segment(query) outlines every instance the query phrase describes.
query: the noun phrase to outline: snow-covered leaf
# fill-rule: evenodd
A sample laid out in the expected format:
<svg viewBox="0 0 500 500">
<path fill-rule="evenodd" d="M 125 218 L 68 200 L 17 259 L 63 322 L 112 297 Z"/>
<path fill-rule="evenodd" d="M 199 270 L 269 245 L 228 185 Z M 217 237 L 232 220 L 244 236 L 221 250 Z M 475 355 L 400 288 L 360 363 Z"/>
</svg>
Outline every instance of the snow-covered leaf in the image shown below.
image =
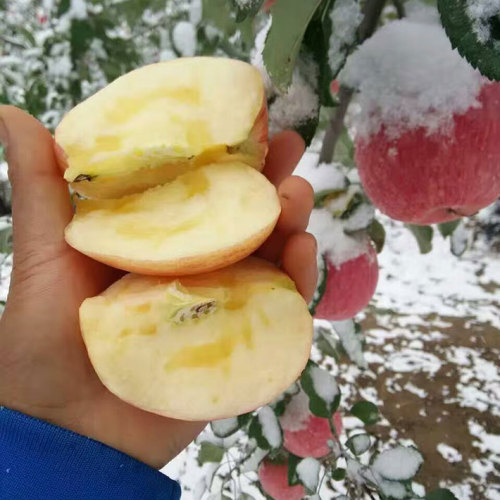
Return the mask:
<svg viewBox="0 0 500 500">
<path fill-rule="evenodd" d="M 357 434 L 357 435 L 350 437 L 345 444 L 356 456 L 360 455 L 366 452 L 370 448 L 371 444 L 371 440 L 369 434 Z"/>
<path fill-rule="evenodd" d="M 211 428 L 215 435 L 219 437 L 224 438 L 232 434 L 238 430 L 239 426 L 238 417 L 234 417 L 232 418 L 222 419 L 211 422 Z"/>
<path fill-rule="evenodd" d="M 320 367 L 311 361 L 309 361 L 301 377 L 301 385 L 303 389 L 309 397 L 309 410 L 315 415 L 324 418 L 330 418 L 338 407 L 340 400 L 340 391 L 334 377 L 326 370 Z"/>
<path fill-rule="evenodd" d="M 485 76 L 493 80 L 500 80 L 500 54 L 499 29 L 500 3 L 486 0 L 473 1 L 469 0 L 438 0 L 438 6 L 443 26 L 453 46 L 457 48 L 459 53 L 464 57 Z"/>
<path fill-rule="evenodd" d="M 331 31 L 329 42 L 328 61 L 334 77 L 338 74 L 345 62 L 349 51 L 356 42 L 358 29 L 363 19 L 363 15 L 361 11 L 361 2 L 358 0 L 336 0 L 330 13 Z"/>
<path fill-rule="evenodd" d="M 286 92 L 291 83 L 296 61 L 306 29 L 322 0 L 309 0 L 305 2 L 301 0 L 276 0 L 271 8 L 272 22 L 271 27 L 268 33 L 263 52 L 263 58 L 265 66 L 275 86 L 282 92 Z"/>
<path fill-rule="evenodd" d="M 250 455 L 243 463 L 242 472 L 255 472 L 258 468 L 263 459 L 268 455 L 269 451 L 262 449 L 258 447 L 252 451 Z"/>
<path fill-rule="evenodd" d="M 430 493 L 425 496 L 425 500 L 458 500 L 457 498 L 450 490 L 446 489 L 438 489 Z"/>
<path fill-rule="evenodd" d="M 350 413 L 361 420 L 365 425 L 373 425 L 378 421 L 380 417 L 378 409 L 374 404 L 368 401 L 359 401 L 352 406 Z"/>
<path fill-rule="evenodd" d="M 363 354 L 363 337 L 362 333 L 358 332 L 354 321 L 349 319 L 349 320 L 338 321 L 332 322 L 332 325 L 339 337 L 343 347 L 346 353 L 352 361 L 362 368 L 366 368 L 367 364 Z"/>
<path fill-rule="evenodd" d="M 338 358 L 338 354 L 337 350 L 338 348 L 337 343 L 332 336 L 331 332 L 325 328 L 319 327 L 317 329 L 317 336 L 315 342 L 316 346 L 325 354 L 337 360 Z"/>
<path fill-rule="evenodd" d="M 282 446 L 282 431 L 276 414 L 270 406 L 263 406 L 252 420 L 249 429 L 249 436 L 255 439 L 260 448 L 268 450 L 277 449 Z"/>
<path fill-rule="evenodd" d="M 438 229 L 442 236 L 445 238 L 452 235 L 455 230 L 460 223 L 460 219 L 456 220 L 437 224 L 438 228 Z"/>
<path fill-rule="evenodd" d="M 318 485 L 320 468 L 320 462 L 312 457 L 308 457 L 301 460 L 298 464 L 296 468 L 297 477 L 300 481 L 305 487 L 308 492 L 312 494 L 316 491 Z"/>
<path fill-rule="evenodd" d="M 411 479 L 415 476 L 423 462 L 423 458 L 419 451 L 414 448 L 410 447 L 397 446 L 397 447 L 384 451 L 377 456 L 374 461 L 372 466 L 374 471 L 384 478 L 390 481 L 403 481 Z"/>
<path fill-rule="evenodd" d="M 470 234 L 463 223 L 459 224 L 451 236 L 450 241 L 450 246 L 452 254 L 458 257 L 462 255 L 467 249 L 469 245 L 469 240 Z"/>
<path fill-rule="evenodd" d="M 415 238 L 417 242 L 419 247 L 420 253 L 424 254 L 428 253 L 432 250 L 432 246 L 433 228 L 429 226 L 422 226 L 410 224 L 405 224 L 407 228 L 411 231 Z"/>
<path fill-rule="evenodd" d="M 200 448 L 197 459 L 200 466 L 208 462 L 217 462 L 217 463 L 221 461 L 225 452 L 224 448 L 207 441 L 200 442 Z"/>
<path fill-rule="evenodd" d="M 386 233 L 384 228 L 382 224 L 377 220 L 375 218 L 367 229 L 368 235 L 375 245 L 378 254 L 383 250 L 385 242 Z"/>
<path fill-rule="evenodd" d="M 344 229 L 346 233 L 350 233 L 366 229 L 373 223 L 374 219 L 375 212 L 374 207 L 370 204 L 365 202 L 361 203 L 354 208 L 344 222 Z"/>
</svg>

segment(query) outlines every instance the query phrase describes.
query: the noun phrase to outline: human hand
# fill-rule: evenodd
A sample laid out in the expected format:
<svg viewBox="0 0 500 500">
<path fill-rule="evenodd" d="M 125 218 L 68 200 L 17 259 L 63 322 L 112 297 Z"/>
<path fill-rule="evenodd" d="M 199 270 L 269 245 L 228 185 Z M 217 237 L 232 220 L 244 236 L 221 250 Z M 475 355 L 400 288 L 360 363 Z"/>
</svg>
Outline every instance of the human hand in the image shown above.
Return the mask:
<svg viewBox="0 0 500 500">
<path fill-rule="evenodd" d="M 10 292 L 5 310 L 0 322 L 0 404 L 90 437 L 122 451 L 156 468 L 160 468 L 182 450 L 205 426 L 206 422 L 192 422 L 170 419 L 138 409 L 120 400 L 103 386 L 91 366 L 79 329 L 78 309 L 84 299 L 99 294 L 123 274 L 79 253 L 65 243 L 63 233 L 73 214 L 68 188 L 55 161 L 53 140 L 50 134 L 37 120 L 20 110 L 9 106 L 0 106 L 0 140 L 6 147 L 12 191 L 14 262 Z M 317 280 L 316 245 L 313 237 L 304 232 L 313 206 L 313 191 L 305 180 L 290 175 L 304 151 L 304 142 L 294 132 L 283 132 L 272 139 L 264 173 L 278 188 L 282 206 L 282 212 L 275 231 L 256 254 L 280 264 L 296 283 L 297 288 L 307 301 L 311 299 Z"/>
</svg>

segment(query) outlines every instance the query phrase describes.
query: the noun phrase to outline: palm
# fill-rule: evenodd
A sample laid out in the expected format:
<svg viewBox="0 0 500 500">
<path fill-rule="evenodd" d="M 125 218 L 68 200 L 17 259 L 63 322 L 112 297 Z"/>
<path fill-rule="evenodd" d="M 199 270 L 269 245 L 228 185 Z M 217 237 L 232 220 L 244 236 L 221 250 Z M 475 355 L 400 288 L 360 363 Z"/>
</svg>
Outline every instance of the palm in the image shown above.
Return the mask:
<svg viewBox="0 0 500 500">
<path fill-rule="evenodd" d="M 35 120 L 15 109 L 2 107 L 0 114 L 9 124 L 9 173 L 13 186 L 14 238 L 15 253 L 13 278 L 8 303 L 1 322 L 0 342 L 3 358 L 0 368 L 0 403 L 71 429 L 104 442 L 156 467 L 160 467 L 189 443 L 206 423 L 200 422 L 186 422 L 165 418 L 138 409 L 120 400 L 103 387 L 90 364 L 79 330 L 78 309 L 84 299 L 98 294 L 119 277 L 119 273 L 80 254 L 65 244 L 62 231 L 72 214 L 66 187 L 54 163 L 52 139 Z M 259 251 L 262 256 L 275 261 L 281 260 L 283 266 L 296 281 L 299 289 L 306 296 L 311 294 L 315 281 L 314 268 L 314 245 L 304 231 L 312 204 L 310 188 L 296 177 L 281 181 L 288 176 L 301 152 L 300 140 L 294 147 L 286 137 L 275 142 L 265 173 L 280 189 L 283 202 L 283 211 L 276 231 Z M 279 147 L 288 151 L 289 158 L 282 158 Z M 32 193 L 26 193 L 28 181 L 35 186 Z M 49 206 L 41 218 L 40 209 L 42 203 Z M 23 149 L 16 153 L 16 145 L 22 140 Z"/>
</svg>

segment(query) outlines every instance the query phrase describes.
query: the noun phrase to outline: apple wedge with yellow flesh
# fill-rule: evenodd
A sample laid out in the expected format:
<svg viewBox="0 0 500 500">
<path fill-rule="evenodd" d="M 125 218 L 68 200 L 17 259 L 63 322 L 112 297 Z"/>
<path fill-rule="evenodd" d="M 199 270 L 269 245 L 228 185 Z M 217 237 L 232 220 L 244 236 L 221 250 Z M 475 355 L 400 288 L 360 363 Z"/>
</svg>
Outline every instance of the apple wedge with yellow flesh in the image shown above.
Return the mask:
<svg viewBox="0 0 500 500">
<path fill-rule="evenodd" d="M 280 203 L 275 187 L 258 171 L 241 163 L 228 163 L 208 165 L 181 175 L 172 182 L 135 194 L 114 200 L 76 200 L 76 214 L 66 229 L 65 236 L 67 242 L 82 253 L 114 267 L 143 274 L 176 275 L 193 274 L 210 271 L 231 264 L 248 256 L 261 245 L 272 231 L 280 214 Z"/>
<path fill-rule="evenodd" d="M 204 164 L 240 161 L 261 171 L 267 151 L 267 112 L 264 86 L 259 71 L 247 63 L 224 58 L 192 57 L 144 66 L 120 77 L 67 113 L 56 129 L 55 136 L 57 157 L 65 178 L 76 192 L 91 198 L 116 198 L 168 182 L 183 173 Z"/>
<path fill-rule="evenodd" d="M 288 276 L 266 261 L 251 257 L 231 266 L 214 272 L 193 276 L 162 278 L 128 274 L 99 296 L 85 300 L 80 309 L 81 330 L 92 363 L 103 384 L 119 398 L 145 410 L 169 417 L 188 420 L 212 420 L 245 413 L 269 402 L 283 392 L 300 374 L 308 360 L 313 334 L 313 324 L 307 305 Z"/>
</svg>

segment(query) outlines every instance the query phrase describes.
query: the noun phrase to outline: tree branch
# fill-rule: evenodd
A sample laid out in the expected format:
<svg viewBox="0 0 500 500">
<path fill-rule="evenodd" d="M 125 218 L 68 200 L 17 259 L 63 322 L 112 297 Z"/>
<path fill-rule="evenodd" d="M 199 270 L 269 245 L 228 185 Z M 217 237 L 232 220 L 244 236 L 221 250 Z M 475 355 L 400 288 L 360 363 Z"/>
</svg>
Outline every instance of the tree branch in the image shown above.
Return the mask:
<svg viewBox="0 0 500 500">
<path fill-rule="evenodd" d="M 354 93 L 353 90 L 341 86 L 339 93 L 339 104 L 333 112 L 324 138 L 319 158 L 319 163 L 332 161 L 336 145 L 344 127 L 344 121 L 347 110 Z M 374 33 L 377 27 L 380 16 L 386 0 L 367 0 L 365 4 L 364 13 L 364 17 L 358 30 L 358 38 L 360 44 Z"/>
</svg>

